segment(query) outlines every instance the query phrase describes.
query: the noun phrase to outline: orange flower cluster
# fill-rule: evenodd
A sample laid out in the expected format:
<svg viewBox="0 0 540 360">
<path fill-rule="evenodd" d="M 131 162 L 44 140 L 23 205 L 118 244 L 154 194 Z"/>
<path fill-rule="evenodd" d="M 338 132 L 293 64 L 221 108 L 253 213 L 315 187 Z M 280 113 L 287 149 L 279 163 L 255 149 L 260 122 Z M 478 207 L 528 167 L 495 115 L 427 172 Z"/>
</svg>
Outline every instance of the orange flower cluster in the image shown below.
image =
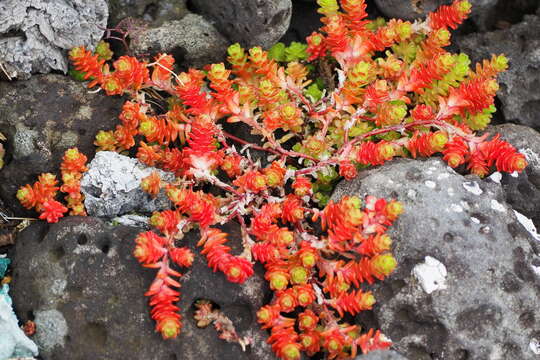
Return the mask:
<svg viewBox="0 0 540 360">
<path fill-rule="evenodd" d="M 159 229 L 167 237 L 162 237 L 151 231 L 139 234 L 135 241 L 136 245 L 133 254 L 138 261 L 145 267 L 158 269 L 156 276 L 145 295 L 150 297 L 149 304 L 152 308 L 151 315 L 156 322 L 156 331 L 160 332 L 164 339 L 174 338 L 180 333 L 182 326 L 179 308 L 176 304 L 179 300 L 180 292 L 174 288 L 180 288 L 180 283 L 174 278 L 178 278 L 182 275 L 170 267 L 171 260 L 180 267 L 190 267 L 193 261 L 193 254 L 188 248 L 175 246 L 174 236 L 178 231 L 179 214 L 171 211 L 165 211 L 161 213 L 154 213 L 150 222 Z"/>
<path fill-rule="evenodd" d="M 67 149 L 61 162 L 62 185 L 57 187 L 58 183 L 55 175 L 49 173 L 41 174 L 32 186 L 28 184 L 19 189 L 16 196 L 23 206 L 28 209 L 35 208 L 36 211 L 41 213 L 40 219 L 44 219 L 51 223 L 55 223 L 71 208 L 70 215 L 86 216 L 86 212 L 83 203 L 84 197 L 80 192 L 80 181 L 83 172 L 87 171 L 86 163 L 87 158 L 75 148 Z M 68 209 L 55 199 L 58 190 L 67 194 L 65 197 Z"/>
<path fill-rule="evenodd" d="M 330 306 L 341 317 L 347 312 L 353 315 L 372 308 L 375 300 L 371 292 L 364 292 L 358 287 L 365 282 L 371 283 L 376 279 L 382 280 L 395 269 L 396 262 L 390 253 L 391 240 L 385 231 L 403 210 L 400 203 L 368 196 L 362 211 L 360 199 L 346 197 L 338 203 L 330 202 L 320 214 L 322 229 L 327 231 L 328 235 L 321 238 L 321 243 L 316 247 L 309 241 L 294 241 L 294 235 L 287 228 L 279 227 L 278 222 L 290 222 L 286 213 L 287 201 L 298 201 L 287 199 L 281 203 L 269 203 L 263 206 L 253 219 L 250 231 L 258 241 L 251 249 L 254 258 L 264 264 L 266 271 L 265 277 L 275 294 L 272 303 L 261 308 L 257 315 L 262 327 L 271 329 L 271 335 L 268 341 L 279 358 L 288 360 L 299 359 L 303 350 L 310 356 L 325 350 L 330 358 L 345 358 L 354 357 L 359 346 L 364 353 L 377 348 L 387 348 L 391 343 L 383 339 L 379 333 L 360 336 L 359 328 L 355 325 L 337 324 L 334 313 L 321 305 Z M 360 261 L 333 260 L 331 254 L 347 254 L 361 256 Z M 281 314 L 294 312 L 301 309 L 296 321 Z M 323 284 L 322 294 L 317 284 Z M 295 324 L 300 331 L 295 330 Z M 329 296 L 320 298 L 324 294 Z"/>
<path fill-rule="evenodd" d="M 447 28 L 456 29 L 458 25 L 462 23 L 466 18 L 470 12 L 471 4 L 467 1 L 455 1 L 450 5 L 444 5 L 439 8 L 436 12 L 432 13 L 428 16 L 428 22 L 430 27 L 434 30 L 442 28 Z"/>
<path fill-rule="evenodd" d="M 253 265 L 246 258 L 239 256 L 234 256 L 230 254 L 231 248 L 223 244 L 228 241 L 226 234 L 214 228 L 205 229 L 200 240 L 197 245 L 203 247 L 201 254 L 206 255 L 208 262 L 208 266 L 212 268 L 214 272 L 219 270 L 225 274 L 228 281 L 236 283 L 243 283 L 248 278 L 253 275 Z"/>
<path fill-rule="evenodd" d="M 81 46 L 73 49 L 69 52 L 70 59 L 73 63 L 76 70 L 84 73 L 84 78 L 92 80 L 87 87 L 91 87 L 98 85 L 105 90 L 108 95 L 118 95 L 125 92 L 134 93 L 139 90 L 150 81 L 149 72 L 146 64 L 139 62 L 135 57 L 123 56 L 113 63 L 113 72 L 102 58 L 100 60 L 98 55 L 92 55 L 92 53 Z"/>
<path fill-rule="evenodd" d="M 377 165 L 381 165 L 394 157 L 395 153 L 394 146 L 390 143 L 385 141 L 381 141 L 377 143 L 371 142 L 365 142 L 359 145 L 356 149 L 356 161 L 360 164 L 366 165 L 368 164 L 373 166 Z"/>
<path fill-rule="evenodd" d="M 155 170 L 151 174 L 141 180 L 141 186 L 142 190 L 149 194 L 154 198 L 157 196 L 161 188 L 161 179 L 159 175 Z"/>
<path fill-rule="evenodd" d="M 142 233 L 136 240 L 134 255 L 143 266 L 159 269 L 148 294 L 157 330 L 166 338 L 176 337 L 182 327 L 177 305 L 180 274 L 172 266 L 190 267 L 194 255 L 188 248 L 175 246 L 186 231 L 199 227 L 201 251 L 214 271 L 221 271 L 230 282 L 241 283 L 254 274 L 252 259 L 263 264 L 266 279 L 274 293 L 273 299 L 257 313 L 259 322 L 270 331 L 269 343 L 279 358 L 291 360 L 325 351 L 328 358 L 344 359 L 391 345 L 379 331 L 362 332 L 359 326 L 343 322 L 344 313 L 355 315 L 374 306 L 375 296 L 363 286 L 388 277 L 397 264 L 390 252 L 392 241 L 385 231 L 403 211 L 401 203 L 367 196 L 363 204 L 356 196 L 328 202 L 329 193 L 338 178 L 352 179 L 366 166 L 381 165 L 397 156 L 416 158 L 441 153 L 451 167 L 466 164 L 470 172 L 484 177 L 493 166 L 501 171 L 521 171 L 527 165 L 524 156 L 498 137 L 488 140 L 472 132 L 484 128 L 493 112 L 497 75 L 508 67 L 505 56 L 496 56 L 471 69 L 466 54 L 454 55 L 444 49 L 450 42 L 450 33 L 471 11 L 467 0 L 456 0 L 416 24 L 399 20 L 369 21 L 364 0 L 318 0 L 324 27 L 307 38 L 307 55 L 304 46 L 291 45 L 282 57 L 258 47 L 245 51 L 238 43 L 228 48 L 229 68 L 223 63 L 175 74 L 173 57 L 160 53 L 151 63 L 124 56 L 110 64 L 80 47 L 69 52 L 76 69 L 84 73 L 90 87 L 99 86 L 108 94 L 129 95 L 120 115 L 120 123 L 114 131 L 100 131 L 95 140 L 101 150 L 123 151 L 134 148 L 138 141 L 137 158 L 145 164 L 176 174 L 175 182 L 166 185 L 155 172 L 142 181 L 142 189 L 154 197 L 164 188 L 174 208 L 152 214 L 150 224 L 158 231 Z M 44 216 L 54 221 L 65 212 L 55 204 L 56 180 L 47 175 L 32 187 L 22 188 L 18 195 L 24 205 L 44 211 Z M 227 237 L 216 225 L 238 220 L 244 252 L 232 256 Z M 225 130 L 221 122 L 238 123 L 260 139 L 257 145 Z M 220 331 L 222 339 L 246 345 L 237 333 Z M 198 314 L 201 322 L 216 313 L 201 305 Z M 216 326 L 232 329 L 230 322 L 214 322 Z M 298 59 L 283 66 L 283 59 L 293 55 Z M 72 170 L 80 158 L 69 155 Z M 257 151 L 257 157 L 251 157 L 249 148 Z"/>
<path fill-rule="evenodd" d="M 167 184 L 167 196 L 175 205 L 180 212 L 188 216 L 188 220 L 199 225 L 201 229 L 205 229 L 212 225 L 216 222 L 216 207 L 218 204 L 217 200 L 214 196 L 198 191 L 196 192 L 188 189 L 178 188 Z"/>
<path fill-rule="evenodd" d="M 65 199 L 67 203 L 67 207 L 71 210 L 69 214 L 72 215 L 86 216 L 86 212 L 83 204 L 84 198 L 80 191 L 80 181 L 82 177 L 82 173 L 88 170 L 86 166 L 87 158 L 84 154 L 80 153 L 75 147 L 70 149 L 66 150 L 60 167 L 61 171 L 63 185 L 60 187 L 60 191 L 66 193 Z"/>
<path fill-rule="evenodd" d="M 472 173 L 482 177 L 486 176 L 489 172 L 490 167 L 495 166 L 498 171 L 505 172 L 520 172 L 528 165 L 524 155 L 520 153 L 511 145 L 504 141 L 500 140 L 499 134 L 489 141 L 484 141 L 477 144 L 473 143 L 469 144 L 461 137 L 454 137 L 451 142 L 447 143 L 443 152 L 444 158 L 451 167 L 456 167 L 462 164 L 468 163 L 468 168 Z"/>
</svg>

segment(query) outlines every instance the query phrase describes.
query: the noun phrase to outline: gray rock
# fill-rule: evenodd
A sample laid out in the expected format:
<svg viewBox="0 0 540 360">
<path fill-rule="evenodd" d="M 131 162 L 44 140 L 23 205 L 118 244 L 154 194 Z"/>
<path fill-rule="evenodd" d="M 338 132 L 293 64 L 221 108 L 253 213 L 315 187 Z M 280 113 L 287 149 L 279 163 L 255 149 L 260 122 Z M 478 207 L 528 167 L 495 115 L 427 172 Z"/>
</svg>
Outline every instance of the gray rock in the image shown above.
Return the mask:
<svg viewBox="0 0 540 360">
<path fill-rule="evenodd" d="M 109 4 L 109 27 L 115 27 L 122 20 L 126 18 L 138 18 L 151 23 L 153 25 L 159 25 L 168 20 L 178 20 L 188 13 L 185 0 L 162 0 L 158 1 L 152 0 L 106 0 Z"/>
<path fill-rule="evenodd" d="M 51 74 L 47 75 L 35 75 L 29 81 L 0 82 L 0 130 L 8 138 L 6 151 L 7 155 L 5 167 L 0 171 L 0 196 L 13 212 L 22 215 L 26 212 L 14 197 L 19 186 L 36 181 L 39 174 L 46 172 L 57 172 L 64 152 L 67 148 L 78 147 L 90 160 L 95 152 L 94 139 L 98 130 L 109 130 L 114 128 L 123 102 L 121 98 L 106 96 L 102 93 L 90 94 L 83 84 L 61 75 Z"/>
<path fill-rule="evenodd" d="M 408 360 L 400 354 L 394 351 L 383 351 L 379 350 L 377 351 L 373 351 L 365 355 L 361 355 L 356 358 L 356 360 Z"/>
<path fill-rule="evenodd" d="M 193 14 L 188 14 L 180 20 L 168 21 L 157 27 L 147 29 L 141 32 L 130 44 L 131 49 L 134 53 L 143 54 L 147 54 L 168 53 L 174 55 L 176 62 L 185 68 L 190 67 L 201 67 L 209 63 L 222 61 L 225 57 L 228 44 L 227 40 L 216 30 L 212 24 L 205 20 L 202 16 Z"/>
<path fill-rule="evenodd" d="M 434 11 L 441 5 L 451 3 L 451 0 L 419 0 L 415 1 L 389 0 L 375 0 L 375 3 L 380 11 L 386 16 L 390 18 L 398 18 L 408 20 L 413 20 L 425 17 L 427 13 Z"/>
<path fill-rule="evenodd" d="M 99 216 L 112 217 L 121 215 L 131 212 L 151 212 L 170 208 L 170 202 L 163 191 L 154 199 L 142 190 L 140 185 L 143 178 L 147 177 L 154 171 L 158 172 L 162 180 L 172 182 L 174 178 L 174 174 L 143 165 L 139 160 L 109 151 L 99 151 L 88 166 L 88 170 L 81 180 L 81 191 L 85 196 L 85 206 L 88 214 L 92 216 Z"/>
<path fill-rule="evenodd" d="M 525 155 L 529 164 L 525 170 L 519 174 L 512 174 L 502 173 L 500 177 L 500 182 L 502 185 L 507 203 L 515 210 L 532 219 L 536 227 L 540 229 L 540 133 L 528 127 L 514 124 L 505 124 L 501 125 L 488 127 L 487 131 L 492 134 L 499 133 L 503 139 L 509 142 Z M 497 180 L 498 175 L 492 177 L 492 179 Z"/>
<path fill-rule="evenodd" d="M 12 296 L 21 320 L 25 321 L 33 314 L 38 325 L 35 337 L 44 359 L 103 359 L 116 360 L 131 359 L 160 360 L 177 359 L 194 360 L 275 359 L 265 341 L 268 334 L 260 329 L 256 321 L 256 312 L 270 292 L 262 275 L 256 275 L 241 285 L 229 283 L 221 273 L 213 273 L 197 250 L 194 265 L 188 269 L 181 269 L 181 299 L 178 304 L 181 309 L 183 328 L 177 339 L 165 341 L 154 330 L 155 323 L 150 319 L 148 301 L 144 294 L 155 277 L 155 270 L 142 268 L 133 257 L 134 239 L 141 230 L 123 226 L 110 226 L 99 219 L 90 217 L 68 217 L 49 227 L 44 222 L 35 223 L 19 234 L 13 258 Z M 239 346 L 218 339 L 216 331 L 210 326 L 204 329 L 197 328 L 193 318 L 194 302 L 199 299 L 207 299 L 216 303 L 233 322 L 241 335 L 252 335 L 256 343 L 244 353 Z M 198 235 L 190 233 L 181 241 L 193 248 Z M 231 233 L 231 243 L 240 242 L 239 230 L 224 229 Z"/>
<path fill-rule="evenodd" d="M 202 0 L 192 0 L 191 4 L 197 11 L 207 16 L 215 22 L 216 26 L 227 38 L 233 42 L 239 42 L 245 47 L 260 46 L 264 48 L 269 48 L 283 36 L 289 27 L 292 10 L 292 4 L 291 0 L 234 0 L 224 1 Z"/>
<path fill-rule="evenodd" d="M 53 70 L 67 71 L 68 65 L 65 55 L 67 49 L 82 45 L 92 48 L 100 39 L 107 24 L 108 10 L 106 0 L 3 0 L 0 4 L 0 63 L 3 63 L 9 72 L 22 79 L 28 79 L 32 73 L 47 73 Z"/>
<path fill-rule="evenodd" d="M 374 292 L 378 304 L 374 308 L 373 321 L 380 326 L 382 332 L 394 341 L 394 349 L 414 360 L 435 359 L 518 359 L 529 360 L 538 359 L 529 346 L 540 338 L 540 318 L 536 315 L 540 302 L 540 244 L 519 224 L 513 211 L 505 202 L 501 186 L 492 182 L 479 180 L 476 176 L 463 177 L 452 170 L 440 159 L 432 158 L 425 161 L 397 160 L 375 169 L 364 172 L 354 181 L 340 183 L 333 195 L 334 200 L 348 193 L 363 196 L 367 194 L 388 198 L 396 198 L 404 203 L 405 211 L 389 230 L 389 235 L 395 240 L 394 253 L 398 262 L 398 268 L 390 277 L 376 286 Z"/>
<path fill-rule="evenodd" d="M 506 121 L 513 122 L 532 127 L 538 130 L 540 126 L 539 116 L 540 110 L 540 93 L 538 89 L 540 85 L 540 16 L 525 16 L 524 21 L 507 29 L 486 33 L 477 33 L 458 39 L 459 48 L 470 56 L 472 60 L 477 62 L 491 57 L 491 54 L 504 54 L 510 59 L 510 69 L 499 76 L 500 89 L 498 93 L 498 97 L 502 104 L 502 111 Z"/>
<path fill-rule="evenodd" d="M 279 40 L 284 43 L 289 45 L 291 41 L 305 42 L 307 36 L 311 35 L 314 31 L 318 31 L 321 27 L 323 25 L 320 20 L 321 16 L 317 11 L 318 7 L 316 0 L 293 0 L 293 6 L 290 26 L 284 36 Z M 370 15 L 374 15 L 371 12 Z"/>
</svg>

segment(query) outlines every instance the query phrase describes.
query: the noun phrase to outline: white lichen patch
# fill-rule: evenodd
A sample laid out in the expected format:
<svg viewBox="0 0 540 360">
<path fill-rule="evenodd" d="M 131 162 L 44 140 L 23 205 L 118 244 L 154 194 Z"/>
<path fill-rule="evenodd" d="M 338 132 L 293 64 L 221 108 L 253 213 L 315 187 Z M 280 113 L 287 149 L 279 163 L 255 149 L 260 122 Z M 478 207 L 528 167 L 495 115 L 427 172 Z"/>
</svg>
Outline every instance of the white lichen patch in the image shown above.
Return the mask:
<svg viewBox="0 0 540 360">
<path fill-rule="evenodd" d="M 429 187 L 427 188 L 435 189 L 436 187 L 436 183 L 434 181 L 428 180 L 424 182 L 425 186 Z"/>
<path fill-rule="evenodd" d="M 444 264 L 438 260 L 430 256 L 426 256 L 424 262 L 416 265 L 412 271 L 413 275 L 419 282 L 424 291 L 428 294 L 438 290 L 442 290 L 447 288 L 446 284 L 447 270 Z"/>
<path fill-rule="evenodd" d="M 532 220 L 528 218 L 524 215 L 515 210 L 514 211 L 515 215 L 518 220 L 531 235 L 536 240 L 540 241 L 540 234 L 538 234 L 537 230 Z"/>
<path fill-rule="evenodd" d="M 483 192 L 478 183 L 473 181 L 469 181 L 471 182 L 465 182 L 462 184 L 465 189 L 466 190 L 471 193 L 475 195 L 481 195 Z"/>
<path fill-rule="evenodd" d="M 437 180 L 442 180 L 446 179 L 450 177 L 450 174 L 448 173 L 442 173 L 437 176 Z"/>
<path fill-rule="evenodd" d="M 463 212 L 463 208 L 459 205 L 457 204 L 451 204 L 450 206 L 450 210 L 454 212 L 459 213 Z"/>
<path fill-rule="evenodd" d="M 539 355 L 540 355 L 540 341 L 535 338 L 532 338 L 529 344 L 529 348 L 534 354 Z"/>
<path fill-rule="evenodd" d="M 84 244 L 86 245 L 78 245 L 72 252 L 78 255 L 83 254 L 98 254 L 102 252 L 97 246 L 93 245 L 88 245 Z"/>
<path fill-rule="evenodd" d="M 519 152 L 523 154 L 526 158 L 529 163 L 540 163 L 540 159 L 539 154 L 535 153 L 532 149 L 528 148 L 523 148 L 525 149 L 519 149 Z"/>
<path fill-rule="evenodd" d="M 122 216 L 116 217 L 111 221 L 111 225 L 120 225 L 140 227 L 145 229 L 149 228 L 149 217 L 140 215 L 131 214 L 127 214 Z"/>
<path fill-rule="evenodd" d="M 490 179 L 494 182 L 500 184 L 502 178 L 502 174 L 499 172 L 494 172 L 493 174 L 489 176 L 489 180 Z"/>
<path fill-rule="evenodd" d="M 407 198 L 408 196 L 411 200 L 415 200 L 417 195 L 417 192 L 415 190 L 411 189 L 410 188 L 407 192 Z"/>
<path fill-rule="evenodd" d="M 65 338 L 68 333 L 68 325 L 62 313 L 54 308 L 50 310 L 40 311 L 36 311 L 35 318 L 36 327 L 41 330 L 35 333 L 36 340 L 44 350 L 50 351 L 57 346 L 65 346 Z"/>
<path fill-rule="evenodd" d="M 491 208 L 496 211 L 501 212 L 506 212 L 506 210 L 505 206 L 496 200 L 494 199 L 492 199 L 491 202 Z"/>
</svg>

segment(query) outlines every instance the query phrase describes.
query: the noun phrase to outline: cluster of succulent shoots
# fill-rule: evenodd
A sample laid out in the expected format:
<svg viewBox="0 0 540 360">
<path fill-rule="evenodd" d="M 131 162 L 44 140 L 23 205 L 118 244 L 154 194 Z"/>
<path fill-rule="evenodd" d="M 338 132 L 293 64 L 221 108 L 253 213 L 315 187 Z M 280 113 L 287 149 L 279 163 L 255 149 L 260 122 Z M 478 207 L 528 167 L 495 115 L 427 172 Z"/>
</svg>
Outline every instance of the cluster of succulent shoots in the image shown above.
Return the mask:
<svg viewBox="0 0 540 360">
<path fill-rule="evenodd" d="M 40 215 L 40 219 L 44 219 L 51 223 L 57 222 L 69 210 L 69 215 L 82 216 L 86 215 L 84 204 L 84 196 L 80 191 L 80 182 L 83 173 L 87 171 L 86 163 L 88 158 L 75 148 L 67 149 L 64 155 L 60 166 L 62 181 L 62 185 L 57 187 L 58 181 L 55 174 L 47 173 L 41 174 L 33 185 L 25 185 L 19 189 L 16 196 L 23 206 L 28 209 L 34 208 Z M 66 194 L 64 198 L 67 208 L 60 202 L 55 200 L 58 190 Z"/>
<path fill-rule="evenodd" d="M 216 63 L 199 70 L 176 73 L 173 56 L 160 54 L 150 61 L 123 55 L 109 65 L 112 55 L 105 42 L 100 44 L 94 54 L 80 46 L 69 53 L 77 75 L 110 95 L 128 95 L 115 130 L 98 132 L 95 143 L 102 150 L 134 153 L 142 163 L 174 173 L 177 180 L 165 183 L 156 171 L 142 181 L 142 188 L 152 196 L 164 191 L 173 205 L 169 210 L 154 213 L 149 221 L 155 229 L 137 235 L 134 255 L 143 266 L 157 269 L 157 275 L 147 294 L 156 328 L 164 338 L 175 338 L 183 327 L 178 306 L 181 274 L 174 268 L 191 266 L 195 255 L 181 240 L 186 232 L 199 229 L 201 250 L 212 270 L 221 272 L 229 281 L 241 284 L 254 274 L 253 265 L 256 260 L 264 265 L 265 276 L 274 294 L 273 300 L 257 312 L 258 322 L 271 333 L 268 341 L 279 358 L 291 360 L 324 351 L 331 358 L 347 358 L 390 346 L 390 341 L 378 331 L 362 329 L 350 322 L 353 316 L 374 306 L 375 298 L 364 286 L 387 276 L 397 267 L 386 230 L 404 209 L 396 200 L 351 197 L 329 202 L 332 185 L 341 177 L 352 180 L 363 167 L 381 165 L 395 157 L 428 157 L 440 152 L 449 165 L 482 177 L 494 169 L 507 172 L 522 171 L 527 164 L 524 156 L 497 136 L 489 140 L 473 132 L 486 127 L 495 108 L 496 76 L 508 67 L 505 56 L 495 56 L 472 69 L 466 54 L 450 54 L 443 48 L 450 44 L 450 29 L 456 28 L 471 11 L 468 1 L 454 1 L 418 22 L 368 20 L 363 0 L 318 0 L 324 27 L 307 38 L 307 45 L 275 46 L 269 53 L 257 46 L 247 51 L 237 44 L 228 47 L 228 66 Z M 62 215 L 53 199 L 57 186 L 49 174 L 34 185 L 22 188 L 17 195 L 24 205 L 44 212 L 41 216 L 55 220 Z M 199 321 L 212 321 L 223 338 L 245 345 L 249 342 L 206 305 L 199 306 Z M 233 221 L 240 227 L 243 251 L 235 255 L 227 244 L 228 236 L 219 226 Z M 241 123 L 261 140 L 256 144 L 224 130 L 223 123 Z M 267 155 L 254 160 L 249 150 Z"/>
</svg>

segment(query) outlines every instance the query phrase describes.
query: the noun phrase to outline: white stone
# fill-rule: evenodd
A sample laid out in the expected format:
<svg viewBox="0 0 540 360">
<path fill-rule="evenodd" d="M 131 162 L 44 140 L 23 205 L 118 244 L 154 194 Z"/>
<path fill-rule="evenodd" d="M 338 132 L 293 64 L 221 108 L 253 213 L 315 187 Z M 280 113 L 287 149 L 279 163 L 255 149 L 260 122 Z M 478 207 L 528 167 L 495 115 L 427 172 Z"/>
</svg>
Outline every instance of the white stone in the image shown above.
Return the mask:
<svg viewBox="0 0 540 360">
<path fill-rule="evenodd" d="M 113 217 L 132 212 L 151 212 L 168 208 L 170 203 L 163 191 L 154 199 L 143 191 L 140 186 L 142 179 L 150 175 L 153 171 L 157 171 L 161 179 L 166 182 L 171 182 L 175 179 L 174 174 L 146 166 L 138 160 L 109 151 L 99 151 L 89 165 L 89 169 L 83 176 L 81 183 L 81 191 L 85 196 L 85 206 L 89 215 Z"/>
<path fill-rule="evenodd" d="M 469 181 L 471 182 L 465 182 L 462 184 L 465 189 L 475 195 L 481 195 L 483 192 L 480 187 L 478 183 L 473 181 Z"/>
<path fill-rule="evenodd" d="M 535 153 L 532 149 L 528 148 L 524 148 L 526 149 L 519 149 L 519 152 L 525 155 L 526 158 L 529 163 L 540 163 L 540 159 L 539 155 Z"/>
<path fill-rule="evenodd" d="M 515 210 L 514 211 L 515 215 L 518 220 L 525 228 L 531 235 L 536 240 L 540 241 L 540 234 L 538 234 L 537 230 L 534 224 L 531 219 L 528 218 L 522 214 Z"/>
<path fill-rule="evenodd" d="M 501 212 L 506 212 L 506 210 L 505 206 L 496 200 L 494 199 L 492 199 L 491 202 L 491 208 L 496 211 Z"/>
<path fill-rule="evenodd" d="M 502 178 L 502 174 L 499 172 L 494 172 L 493 174 L 488 177 L 494 182 L 497 183 L 499 183 L 499 185 Z"/>
<path fill-rule="evenodd" d="M 425 181 L 424 183 L 428 188 L 435 189 L 436 185 L 437 184 L 433 181 L 429 180 Z"/>
<path fill-rule="evenodd" d="M 529 348 L 534 354 L 539 355 L 540 355 L 540 343 L 536 338 L 532 338 L 529 344 Z"/>
<path fill-rule="evenodd" d="M 448 173 L 442 173 L 437 176 L 437 180 L 443 180 L 449 178 L 450 174 Z"/>
<path fill-rule="evenodd" d="M 415 277 L 419 282 L 424 291 L 429 294 L 433 292 L 438 290 L 442 290 L 447 288 L 446 284 L 447 270 L 444 264 L 438 260 L 430 256 L 426 256 L 424 263 L 417 264 L 413 269 L 412 272 Z"/>
</svg>

